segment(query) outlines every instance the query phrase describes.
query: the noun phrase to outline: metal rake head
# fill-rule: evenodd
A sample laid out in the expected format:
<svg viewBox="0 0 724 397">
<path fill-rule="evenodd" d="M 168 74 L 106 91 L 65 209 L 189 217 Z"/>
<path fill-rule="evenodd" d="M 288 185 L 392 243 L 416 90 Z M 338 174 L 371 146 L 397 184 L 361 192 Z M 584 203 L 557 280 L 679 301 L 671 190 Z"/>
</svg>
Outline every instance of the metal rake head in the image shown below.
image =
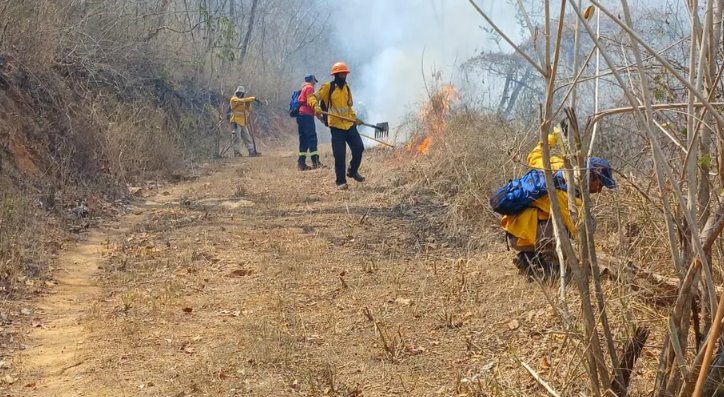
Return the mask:
<svg viewBox="0 0 724 397">
<path fill-rule="evenodd" d="M 380 139 L 387 138 L 389 135 L 389 126 L 388 122 L 383 122 L 381 123 L 377 123 L 375 127 L 375 139 Z"/>
</svg>

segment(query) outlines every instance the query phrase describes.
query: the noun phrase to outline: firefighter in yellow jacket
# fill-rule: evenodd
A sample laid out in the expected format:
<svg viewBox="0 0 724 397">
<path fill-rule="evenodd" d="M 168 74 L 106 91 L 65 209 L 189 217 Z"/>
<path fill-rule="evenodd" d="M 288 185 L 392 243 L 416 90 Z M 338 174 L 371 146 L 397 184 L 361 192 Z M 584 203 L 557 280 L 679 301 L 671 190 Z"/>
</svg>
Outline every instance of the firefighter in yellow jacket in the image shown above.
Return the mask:
<svg viewBox="0 0 724 397">
<path fill-rule="evenodd" d="M 241 156 L 242 146 L 242 142 L 246 145 L 250 157 L 262 155 L 257 150 L 248 129 L 247 124 L 248 118 L 251 112 L 252 103 L 261 103 L 256 97 L 245 97 L 246 90 L 243 86 L 239 86 L 236 90 L 235 94 L 230 100 L 230 110 L 231 114 L 230 119 L 232 130 L 234 153 L 235 156 Z"/>
<path fill-rule="evenodd" d="M 531 206 L 517 214 L 504 216 L 501 221 L 501 227 L 505 230 L 508 244 L 512 248 L 519 252 L 513 262 L 519 270 L 530 277 L 553 278 L 558 274 L 560 267 L 555 250 L 555 241 L 550 211 L 550 196 L 546 194 L 533 202 Z M 564 160 L 557 156 L 551 156 L 551 164 L 557 188 L 554 189 L 562 211 L 562 220 L 569 234 L 575 237 L 576 229 L 568 209 L 568 194 L 563 172 Z M 608 188 L 614 188 L 616 183 L 612 175 L 612 168 L 607 160 L 597 157 L 592 157 L 587 161 L 590 168 L 589 193 L 600 193 L 604 186 Z M 544 169 L 542 147 L 542 141 L 529 153 L 527 160 L 530 168 Z M 556 129 L 554 133 L 548 135 L 548 144 L 551 149 L 558 143 L 560 130 Z M 580 206 L 580 200 L 576 197 L 576 206 Z"/>
<path fill-rule="evenodd" d="M 324 83 L 314 95 L 310 95 L 307 100 L 308 105 L 315 110 L 317 117 L 322 117 L 323 106 L 328 113 L 326 124 L 330 129 L 332 141 L 332 147 L 335 164 L 336 184 L 338 188 L 343 190 L 348 188 L 346 177 L 350 177 L 358 182 L 362 182 L 366 179 L 359 173 L 364 147 L 362 140 L 357 130 L 357 126 L 360 122 L 353 107 L 353 100 L 350 87 L 346 81 L 350 71 L 346 63 L 338 62 L 331 67 L 331 74 L 335 78 L 330 82 Z M 349 166 L 346 170 L 346 148 L 347 144 L 350 148 L 352 156 Z M 336 116 L 342 116 L 344 119 Z"/>
</svg>

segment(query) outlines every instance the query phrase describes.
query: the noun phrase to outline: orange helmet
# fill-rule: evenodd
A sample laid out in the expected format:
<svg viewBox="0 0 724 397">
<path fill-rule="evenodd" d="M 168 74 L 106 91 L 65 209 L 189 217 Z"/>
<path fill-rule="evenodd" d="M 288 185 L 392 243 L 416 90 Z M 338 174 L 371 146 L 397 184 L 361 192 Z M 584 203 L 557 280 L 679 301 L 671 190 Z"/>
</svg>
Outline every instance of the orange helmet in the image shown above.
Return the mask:
<svg viewBox="0 0 724 397">
<path fill-rule="evenodd" d="M 330 74 L 334 75 L 338 73 L 350 73 L 350 71 L 347 65 L 343 62 L 337 62 L 332 66 Z"/>
</svg>

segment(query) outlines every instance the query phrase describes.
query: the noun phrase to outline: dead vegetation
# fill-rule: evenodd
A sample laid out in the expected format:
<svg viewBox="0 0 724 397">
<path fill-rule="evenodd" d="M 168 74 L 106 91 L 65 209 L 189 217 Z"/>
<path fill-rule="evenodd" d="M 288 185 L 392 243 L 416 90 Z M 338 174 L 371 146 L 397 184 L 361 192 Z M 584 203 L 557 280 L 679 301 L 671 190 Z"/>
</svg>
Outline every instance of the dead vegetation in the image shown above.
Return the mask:
<svg viewBox="0 0 724 397">
<path fill-rule="evenodd" d="M 488 194 L 504 180 L 520 174 L 525 168 L 525 151 L 531 144 L 530 136 L 515 126 L 496 117 L 462 109 L 455 109 L 446 117 L 439 133 L 433 134 L 428 155 L 420 154 L 413 148 L 401 153 L 399 163 L 393 164 L 405 177 L 404 191 L 409 193 L 408 198 L 410 207 L 424 205 L 424 200 L 430 200 L 429 208 L 436 216 L 428 217 L 430 224 L 434 224 L 448 235 L 460 238 L 477 237 L 471 243 L 484 244 L 497 220 L 488 203 Z"/>
<path fill-rule="evenodd" d="M 0 1 L 0 168 L 5 182 L 27 198 L 26 207 L 34 207 L 38 199 L 49 215 L 72 210 L 93 201 L 112 203 L 127 196 L 126 185 L 149 179 L 179 179 L 189 166 L 219 155 L 228 138 L 225 110 L 231 88 L 243 83 L 266 103 L 251 121 L 260 144 L 285 142 L 291 121 L 280 116 L 279 110 L 301 73 L 288 65 L 306 55 L 308 48 L 327 49 L 324 36 L 311 35 L 323 22 L 316 19 L 297 27 L 296 33 L 284 32 L 289 41 L 275 40 L 279 27 L 266 22 L 266 14 L 275 13 L 277 21 L 292 20 L 305 4 L 299 1 L 280 6 L 274 2 L 244 1 L 213 2 L 201 1 L 124 2 L 102 1 L 60 4 L 51 0 Z M 16 265 L 17 257 L 0 256 L 0 262 Z M 92 208 L 91 216 L 100 215 L 97 208 Z"/>
<path fill-rule="evenodd" d="M 369 183 L 345 195 L 320 186 L 317 177 L 330 179 L 331 169 L 297 176 L 281 156 L 219 167 L 219 173 L 170 188 L 138 190 L 153 201 L 133 212 L 139 218 L 127 236 L 109 242 L 102 275 L 103 297 L 86 312 L 93 350 L 81 350 L 85 373 L 71 367 L 68 376 L 82 377 L 85 390 L 102 390 L 109 395 L 335 395 L 339 396 L 426 395 L 506 396 L 595 394 L 608 388 L 618 395 L 643 396 L 691 387 L 713 312 L 700 292 L 690 291 L 694 273 L 720 258 L 721 252 L 696 253 L 691 215 L 673 191 L 685 185 L 684 172 L 709 169 L 711 161 L 679 157 L 681 178 L 655 181 L 652 164 L 627 169 L 621 190 L 589 202 L 598 220 L 596 248 L 612 256 L 607 266 L 592 259 L 590 268 L 606 270 L 597 290 L 595 319 L 587 279 L 561 298 L 551 286 L 531 284 L 517 275 L 497 233 L 497 219 L 487 207 L 488 193 L 506 179 L 522 174 L 525 154 L 535 139 L 523 125 L 443 102 L 435 91 L 418 128 L 430 134 L 413 137 L 410 146 L 393 153 L 376 155 Z M 78 221 L 77 233 L 90 224 L 81 218 L 110 208 L 104 204 L 125 193 L 123 183 L 170 176 L 190 161 L 218 152 L 217 118 L 220 95 L 209 86 L 231 84 L 212 75 L 219 36 L 183 49 L 190 53 L 206 48 L 193 79 L 179 80 L 166 72 L 168 64 L 141 61 L 152 47 L 137 43 L 115 67 L 117 31 L 102 30 L 108 36 L 94 44 L 78 31 L 59 46 L 28 40 L 59 59 L 40 53 L 30 60 L 56 62 L 40 74 L 27 66 L 28 59 L 2 58 L 3 103 L 25 113 L 40 105 L 42 121 L 18 123 L 38 136 L 3 130 L 3 169 L 11 168 L 8 186 L 0 196 L 0 264 L 2 287 L 14 291 L 18 282 L 33 286 L 36 264 L 27 258 L 45 256 L 40 220 L 56 211 L 68 215 L 59 219 Z M 43 393 L 36 374 L 8 371 L 4 383 Z M 224 48 L 246 56 L 252 22 L 237 31 L 242 48 Z M 548 91 L 541 135 L 549 132 L 553 94 Z M 20 24 L 6 39 L 18 46 L 29 25 Z M 159 25 L 146 32 L 150 41 L 169 33 Z M 17 17 L 32 11 L 5 1 Z M 147 68 L 154 77 L 136 78 L 129 72 Z M 548 58 L 543 72 L 546 81 L 555 81 Z M 80 25 L 101 27 L 108 19 L 87 20 Z M 47 13 L 57 13 L 61 7 L 40 1 Z M 721 269 L 712 266 L 710 281 L 721 279 Z M 208 18 L 200 23 L 208 33 L 214 31 Z M 655 138 L 648 147 L 640 153 L 657 152 Z M 255 84 L 272 95 L 267 80 Z M 0 112 L 12 126 L 14 112 Z M 219 57 L 228 69 L 235 58 Z M 672 251 L 682 255 L 672 268 Z M 72 52 L 63 46 L 79 38 Z M 304 181 L 291 190 L 288 180 Z M 264 117 L 259 126 L 278 122 Z M 60 27 L 40 24 L 50 32 Z"/>
<path fill-rule="evenodd" d="M 89 350 L 80 352 L 84 365 L 68 371 L 67 376 L 84 378 L 79 384 L 110 394 L 192 395 L 219 394 L 338 396 L 429 395 L 464 393 L 471 395 L 545 395 L 518 361 L 529 363 L 555 387 L 579 391 L 580 368 L 569 360 L 582 336 L 562 329 L 542 292 L 517 276 L 504 251 L 464 251 L 430 243 L 420 246 L 413 215 L 398 217 L 397 200 L 379 189 L 385 163 L 372 160 L 366 165 L 372 180 L 341 196 L 330 186 L 319 188 L 310 183 L 319 178 L 331 178 L 332 169 L 306 174 L 299 190 L 289 191 L 284 180 L 298 174 L 281 158 L 268 158 L 221 167 L 216 172 L 176 187 L 164 186 L 152 193 L 150 204 L 133 210 L 136 221 L 131 233 L 111 242 L 103 267 L 103 294 L 88 314 Z M 250 206 L 231 208 L 222 203 L 238 200 L 235 183 L 243 183 Z M 23 375 L 23 382 L 35 384 L 32 373 Z M 42 379 L 29 391 L 42 393 Z M 300 225 L 315 225 L 312 232 Z"/>
<path fill-rule="evenodd" d="M 90 350 L 81 350 L 84 365 L 67 371 L 68 377 L 83 377 L 78 386 L 107 395 L 129 394 L 152 395 L 247 395 L 368 396 L 399 395 L 548 396 L 540 380 L 563 395 L 585 394 L 585 373 L 578 354 L 586 339 L 580 327 L 566 328 L 555 305 L 556 289 L 529 283 L 518 275 L 503 244 L 484 239 L 485 250 L 456 244 L 436 228 L 454 217 L 439 217 L 452 206 L 441 206 L 437 213 L 409 205 L 410 189 L 424 195 L 455 201 L 455 193 L 444 194 L 445 175 L 432 178 L 436 190 L 395 183 L 398 178 L 418 178 L 431 170 L 447 149 L 441 138 L 427 156 L 373 151 L 364 165 L 370 180 L 341 195 L 332 188 L 332 169 L 299 175 L 285 158 L 271 155 L 265 158 L 210 166 L 199 178 L 176 185 L 154 184 L 138 193 L 150 200 L 145 206 L 134 206 L 130 233 L 109 241 L 109 254 L 103 260 L 103 294 L 87 313 Z M 664 324 L 667 306 L 656 306 L 618 280 L 603 284 L 612 320 L 624 324 L 626 315 L 645 320 L 647 324 Z M 654 326 L 633 373 L 629 396 L 645 396 L 652 390 L 661 328 Z M 33 374 L 13 374 L 32 386 L 26 390 L 43 395 L 42 381 Z M 390 170 L 404 162 L 429 169 L 402 175 Z M 493 222 L 483 210 L 467 221 Z M 287 180 L 299 179 L 298 189 L 289 190 Z M 570 320 L 576 325 L 581 314 L 572 311 Z M 616 327 L 616 335 L 628 335 L 629 329 Z M 578 305 L 576 294 L 571 294 L 568 304 Z M 456 152 L 463 156 L 463 135 Z M 491 228 L 477 237 L 496 234 Z"/>
<path fill-rule="evenodd" d="M 75 241 L 102 219 L 125 213 L 132 197 L 127 186 L 143 186 L 149 181 L 181 180 L 201 162 L 218 156 L 229 137 L 224 116 L 229 87 L 244 83 L 265 100 L 265 105 L 251 121 L 260 145 L 285 143 L 291 121 L 278 113 L 293 80 L 278 80 L 279 75 L 303 75 L 279 60 L 259 56 L 261 49 L 270 50 L 274 30 L 261 18 L 249 18 L 246 7 L 226 9 L 230 2 L 209 4 L 205 1 L 120 2 L 114 1 L 73 2 L 0 0 L 0 300 L 0 380 L 0 390 L 17 370 L 10 361 L 26 343 L 24 329 L 39 324 L 28 303 L 46 293 L 58 268 L 54 263 L 58 250 Z M 296 56 L 287 47 L 294 45 L 300 57 L 305 47 L 315 45 L 312 37 L 303 42 L 273 43 L 274 51 L 290 60 Z M 289 4 L 279 9 L 293 18 L 296 9 Z M 136 300 L 129 294 L 124 307 L 130 312 Z M 256 12 L 270 13 L 270 4 L 262 4 Z M 251 38 L 252 29 L 260 29 L 265 35 Z M 245 33 L 244 48 L 234 41 Z M 267 65 L 285 65 L 285 69 L 271 68 Z"/>
</svg>

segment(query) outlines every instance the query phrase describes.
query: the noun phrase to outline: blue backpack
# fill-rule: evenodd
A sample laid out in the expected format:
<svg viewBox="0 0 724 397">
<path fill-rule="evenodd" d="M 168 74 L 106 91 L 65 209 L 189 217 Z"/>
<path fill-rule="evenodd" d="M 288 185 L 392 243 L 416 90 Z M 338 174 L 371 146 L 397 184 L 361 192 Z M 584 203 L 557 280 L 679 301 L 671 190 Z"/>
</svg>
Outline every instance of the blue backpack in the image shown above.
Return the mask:
<svg viewBox="0 0 724 397">
<path fill-rule="evenodd" d="M 299 103 L 298 99 L 301 92 L 301 90 L 297 90 L 292 92 L 289 105 L 289 113 L 290 117 L 298 117 L 299 115 L 299 109 L 301 104 Z"/>
<path fill-rule="evenodd" d="M 515 215 L 530 207 L 535 200 L 547 194 L 546 184 L 543 170 L 532 169 L 520 178 L 510 180 L 503 186 L 496 190 L 490 199 L 490 204 L 493 210 L 502 215 Z"/>
</svg>

